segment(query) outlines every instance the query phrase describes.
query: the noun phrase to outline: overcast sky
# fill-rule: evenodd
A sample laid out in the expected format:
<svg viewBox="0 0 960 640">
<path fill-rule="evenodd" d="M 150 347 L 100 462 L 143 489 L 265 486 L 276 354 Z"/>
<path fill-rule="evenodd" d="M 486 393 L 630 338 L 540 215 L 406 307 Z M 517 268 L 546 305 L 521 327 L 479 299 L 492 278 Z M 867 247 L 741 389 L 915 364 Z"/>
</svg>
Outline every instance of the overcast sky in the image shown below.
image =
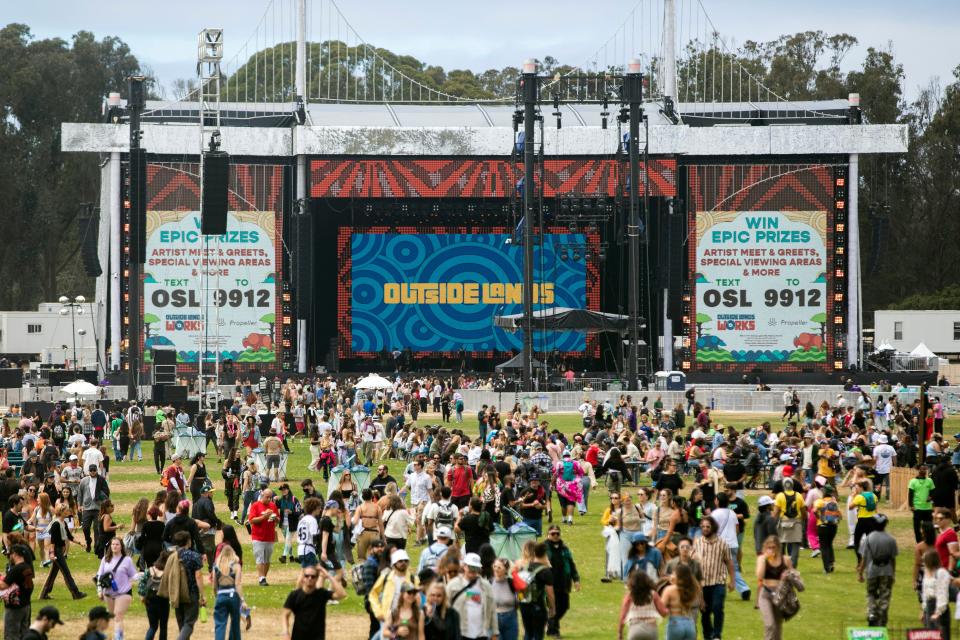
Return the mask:
<svg viewBox="0 0 960 640">
<path fill-rule="evenodd" d="M 444 0 L 340 0 L 341 9 L 365 41 L 448 68 L 469 68 L 476 71 L 520 63 L 525 57 L 552 55 L 564 63 L 578 64 L 588 59 L 614 32 L 636 4 L 636 0 L 611 0 L 603 3 L 580 0 L 526 1 L 490 0 L 480 3 Z M 790 4 L 768 0 L 702 0 L 720 34 L 737 42 L 772 39 L 781 34 L 820 29 L 829 33 L 847 32 L 859 39 L 860 45 L 847 56 L 845 69 L 859 64 L 867 47 L 891 48 L 906 71 L 905 93 L 910 99 L 936 75 L 945 83 L 952 81 L 952 69 L 960 63 L 960 0 L 866 1 L 807 0 Z M 224 27 L 228 60 L 252 34 L 270 0 L 172 0 L 105 3 L 101 0 L 3 0 L 0 22 L 26 22 L 37 37 L 67 37 L 81 29 L 93 31 L 97 36 L 116 35 L 128 43 L 140 60 L 152 68 L 163 85 L 195 75 L 196 33 L 204 27 Z M 688 5 L 691 0 L 677 0 L 677 6 Z M 289 7 L 293 0 L 276 0 Z"/>
</svg>

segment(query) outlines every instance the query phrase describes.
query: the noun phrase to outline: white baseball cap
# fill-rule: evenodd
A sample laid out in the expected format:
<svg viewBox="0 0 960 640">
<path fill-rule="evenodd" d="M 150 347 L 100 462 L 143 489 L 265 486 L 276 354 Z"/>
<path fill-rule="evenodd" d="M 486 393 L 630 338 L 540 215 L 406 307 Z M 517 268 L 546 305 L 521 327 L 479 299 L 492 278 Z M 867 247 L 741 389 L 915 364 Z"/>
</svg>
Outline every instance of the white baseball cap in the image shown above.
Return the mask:
<svg viewBox="0 0 960 640">
<path fill-rule="evenodd" d="M 74 454 L 72 454 L 69 458 L 70 461 L 78 460 L 79 458 Z"/>
<path fill-rule="evenodd" d="M 453 535 L 452 531 L 450 527 L 445 525 L 437 527 L 435 535 L 438 538 L 444 538 L 453 539 Z"/>
<path fill-rule="evenodd" d="M 770 496 L 764 495 L 758 499 L 758 507 L 762 507 L 775 504 L 775 502 Z"/>
<path fill-rule="evenodd" d="M 393 565 L 401 561 L 409 561 L 410 559 L 408 553 L 402 549 L 398 549 L 393 551 L 390 558 L 390 564 Z"/>
<path fill-rule="evenodd" d="M 482 569 L 482 562 L 479 555 L 476 553 L 467 553 L 464 557 L 464 564 L 469 567 L 478 569 Z"/>
</svg>

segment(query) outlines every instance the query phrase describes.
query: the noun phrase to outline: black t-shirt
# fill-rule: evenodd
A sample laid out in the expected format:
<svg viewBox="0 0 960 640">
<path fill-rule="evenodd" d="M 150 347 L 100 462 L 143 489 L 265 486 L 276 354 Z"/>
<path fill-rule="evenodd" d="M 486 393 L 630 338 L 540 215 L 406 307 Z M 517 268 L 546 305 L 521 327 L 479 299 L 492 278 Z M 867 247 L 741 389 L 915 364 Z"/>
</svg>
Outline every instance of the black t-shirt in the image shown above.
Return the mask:
<svg viewBox="0 0 960 640">
<path fill-rule="evenodd" d="M 41 633 L 31 628 L 27 628 L 29 629 L 21 636 L 21 640 L 47 640 L 47 633 Z"/>
<path fill-rule="evenodd" d="M 738 532 L 745 530 L 746 523 L 745 521 L 750 518 L 749 505 L 741 498 L 737 497 L 729 503 L 729 508 L 739 516 L 743 515 L 743 520 L 738 519 Z"/>
<path fill-rule="evenodd" d="M 550 565 L 537 562 L 533 562 L 527 567 L 531 572 L 541 566 L 546 567 L 536 573 L 534 580 L 538 587 L 539 594 L 542 594 L 542 601 L 537 604 L 546 605 L 546 590 L 548 586 L 553 586 L 554 582 L 553 571 Z"/>
<path fill-rule="evenodd" d="M 30 601 L 34 587 L 34 572 L 32 566 L 24 561 L 11 567 L 4 579 L 5 584 L 13 586 L 15 584 L 19 587 L 18 600 L 17 605 L 8 601 L 5 605 L 7 609 L 20 609 L 30 605 Z"/>
<path fill-rule="evenodd" d="M 326 589 L 319 588 L 308 594 L 299 588 L 291 592 L 284 603 L 283 608 L 292 611 L 295 617 L 289 640 L 325 640 L 325 619 L 327 602 L 332 599 L 332 592 Z"/>
<path fill-rule="evenodd" d="M 489 543 L 489 528 L 482 526 L 479 520 L 479 514 L 472 513 L 468 513 L 460 519 L 459 526 L 465 537 L 465 553 L 478 553 L 481 545 Z"/>
<path fill-rule="evenodd" d="M 664 472 L 657 480 L 656 488 L 660 491 L 668 488 L 672 493 L 672 495 L 679 495 L 680 491 L 683 487 L 683 479 L 676 473 L 669 474 Z"/>
<path fill-rule="evenodd" d="M 335 526 L 333 520 L 328 516 L 323 516 L 319 522 L 319 528 L 321 536 L 321 540 L 317 542 L 322 541 L 322 535 L 324 532 L 328 533 L 328 537 L 326 551 L 327 557 L 336 556 L 336 541 L 334 535 Z"/>
<path fill-rule="evenodd" d="M 386 485 L 392 482 L 396 484 L 396 479 L 392 476 L 388 474 L 387 476 L 383 477 L 377 475 L 373 477 L 370 483 L 370 488 L 374 491 L 379 491 L 383 496 Z"/>
<path fill-rule="evenodd" d="M 3 513 L 2 522 L 2 529 L 3 533 L 10 533 L 14 531 L 16 526 L 21 522 L 21 518 L 19 514 L 15 514 L 14 512 L 8 510 Z"/>
<path fill-rule="evenodd" d="M 504 477 L 512 473 L 512 471 L 509 463 L 503 460 L 499 460 L 493 463 L 496 470 L 500 481 L 502 482 Z"/>
</svg>

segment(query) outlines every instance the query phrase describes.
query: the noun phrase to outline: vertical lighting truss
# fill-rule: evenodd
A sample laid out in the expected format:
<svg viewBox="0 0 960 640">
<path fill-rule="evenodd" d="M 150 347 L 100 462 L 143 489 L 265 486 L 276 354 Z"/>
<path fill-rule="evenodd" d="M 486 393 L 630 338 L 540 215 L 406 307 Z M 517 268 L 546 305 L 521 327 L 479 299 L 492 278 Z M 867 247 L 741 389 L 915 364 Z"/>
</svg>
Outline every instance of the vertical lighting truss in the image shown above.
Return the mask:
<svg viewBox="0 0 960 640">
<path fill-rule="evenodd" d="M 692 364 L 691 329 L 691 313 L 692 309 L 691 298 L 692 294 L 689 282 L 683 285 L 681 313 L 682 313 L 682 342 L 680 354 L 681 368 L 684 371 L 690 371 Z"/>
<path fill-rule="evenodd" d="M 291 284 L 285 280 L 282 282 L 281 315 L 281 320 L 282 324 L 281 331 L 281 365 L 283 371 L 291 371 L 297 358 L 297 353 L 293 317 L 293 310 Z"/>
<path fill-rule="evenodd" d="M 848 222 L 847 211 L 848 189 L 848 170 L 846 166 L 836 166 L 833 172 L 833 249 L 832 268 L 833 284 L 829 302 L 832 306 L 833 370 L 842 370 L 846 364 L 847 346 L 846 342 L 847 322 L 846 293 L 849 285 L 848 272 Z"/>
</svg>

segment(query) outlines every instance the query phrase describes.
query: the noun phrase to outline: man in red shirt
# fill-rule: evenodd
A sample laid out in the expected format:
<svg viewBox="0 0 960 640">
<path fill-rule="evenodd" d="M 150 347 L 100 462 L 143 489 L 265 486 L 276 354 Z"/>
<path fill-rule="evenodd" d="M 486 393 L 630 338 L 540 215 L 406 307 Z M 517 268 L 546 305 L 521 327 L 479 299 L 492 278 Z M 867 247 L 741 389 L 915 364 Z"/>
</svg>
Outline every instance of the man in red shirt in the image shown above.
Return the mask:
<svg viewBox="0 0 960 640">
<path fill-rule="evenodd" d="M 251 505 L 248 516 L 251 527 L 251 535 L 254 555 L 260 586 L 267 586 L 267 575 L 269 571 L 276 535 L 276 528 L 280 521 L 278 508 L 273 499 L 273 491 L 268 488 L 262 491 L 258 500 Z"/>
<path fill-rule="evenodd" d="M 584 456 L 585 460 L 591 464 L 595 468 L 599 465 L 600 459 L 600 448 L 596 441 L 592 441 Z"/>
<path fill-rule="evenodd" d="M 186 494 L 186 481 L 183 473 L 181 455 L 176 452 L 171 459 L 172 464 L 163 472 L 163 478 L 166 479 L 166 487 L 168 492 L 177 491 L 184 497 Z"/>
<path fill-rule="evenodd" d="M 472 469 L 465 464 L 465 455 L 456 453 L 454 466 L 447 471 L 446 484 L 451 487 L 451 501 L 461 510 L 468 506 L 472 493 L 474 478 Z"/>
</svg>

